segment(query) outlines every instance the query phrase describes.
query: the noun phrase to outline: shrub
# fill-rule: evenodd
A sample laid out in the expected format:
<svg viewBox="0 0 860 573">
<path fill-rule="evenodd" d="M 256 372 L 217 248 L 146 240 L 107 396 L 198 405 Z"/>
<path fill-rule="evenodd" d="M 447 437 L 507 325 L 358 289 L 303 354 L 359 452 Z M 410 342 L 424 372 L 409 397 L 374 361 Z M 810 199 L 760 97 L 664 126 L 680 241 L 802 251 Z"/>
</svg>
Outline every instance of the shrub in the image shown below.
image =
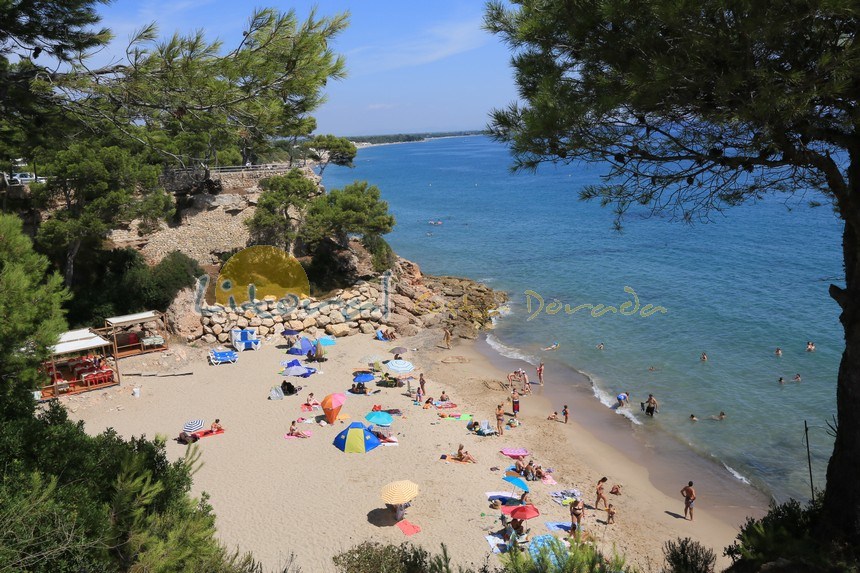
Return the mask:
<svg viewBox="0 0 860 573">
<path fill-rule="evenodd" d="M 713 573 L 716 560 L 715 552 L 688 537 L 674 541 L 666 541 L 663 550 L 667 566 L 664 570 L 665 573 Z"/>
<path fill-rule="evenodd" d="M 395 261 L 395 256 L 393 251 L 390 246 L 384 238 L 378 235 L 367 235 L 362 238 L 362 243 L 371 255 L 372 266 L 375 271 L 380 273 L 390 269 L 393 265 Z"/>
<path fill-rule="evenodd" d="M 384 545 L 374 542 L 364 542 L 349 550 L 334 557 L 333 561 L 339 572 L 344 573 L 422 573 L 427 571 L 429 557 L 429 553 L 419 547 L 404 543 L 399 546 L 391 545 Z"/>
</svg>

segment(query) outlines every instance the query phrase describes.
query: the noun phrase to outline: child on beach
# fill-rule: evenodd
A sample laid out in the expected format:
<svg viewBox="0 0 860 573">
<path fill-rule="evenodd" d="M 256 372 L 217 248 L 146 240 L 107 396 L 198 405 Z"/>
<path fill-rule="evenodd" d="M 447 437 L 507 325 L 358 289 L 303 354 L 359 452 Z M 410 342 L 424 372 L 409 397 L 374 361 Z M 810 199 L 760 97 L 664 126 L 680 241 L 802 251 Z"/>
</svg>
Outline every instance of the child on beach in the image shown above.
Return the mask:
<svg viewBox="0 0 860 573">
<path fill-rule="evenodd" d="M 609 504 L 607 510 L 607 525 L 611 524 L 615 524 L 615 520 L 616 510 L 614 509 L 613 504 Z"/>
<path fill-rule="evenodd" d="M 568 422 L 569 416 L 569 412 L 568 405 L 564 405 L 562 412 L 562 414 L 564 418 L 564 423 L 567 424 Z"/>
<path fill-rule="evenodd" d="M 547 419 L 547 420 L 558 421 L 558 412 L 554 412 L 548 416 Z"/>
</svg>

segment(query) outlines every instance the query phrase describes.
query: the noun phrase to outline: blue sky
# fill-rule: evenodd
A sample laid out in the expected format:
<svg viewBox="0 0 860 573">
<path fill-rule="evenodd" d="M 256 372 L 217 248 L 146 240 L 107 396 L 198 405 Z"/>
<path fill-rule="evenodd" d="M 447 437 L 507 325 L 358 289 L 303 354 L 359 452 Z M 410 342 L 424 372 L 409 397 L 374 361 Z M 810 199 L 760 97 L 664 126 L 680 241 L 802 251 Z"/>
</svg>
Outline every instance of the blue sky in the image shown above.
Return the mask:
<svg viewBox="0 0 860 573">
<path fill-rule="evenodd" d="M 302 20 L 316 4 L 318 17 L 349 11 L 351 25 L 334 41 L 333 49 L 346 57 L 348 77 L 326 86 L 327 101 L 315 114 L 318 121 L 318 133 L 333 133 L 340 136 L 478 129 L 486 127 L 491 108 L 505 106 L 517 98 L 509 63 L 510 53 L 498 39 L 481 29 L 484 4 L 480 1 L 437 0 L 433 2 L 367 0 L 310 2 L 298 0 L 291 2 L 273 1 L 262 5 L 285 10 L 294 9 Z M 204 29 L 209 38 L 219 37 L 227 46 L 235 45 L 254 5 L 240 0 L 115 0 L 111 5 L 100 8 L 104 24 L 117 36 L 111 48 L 113 55 L 121 55 L 129 37 L 135 30 L 152 21 L 157 22 L 162 36 Z"/>
</svg>

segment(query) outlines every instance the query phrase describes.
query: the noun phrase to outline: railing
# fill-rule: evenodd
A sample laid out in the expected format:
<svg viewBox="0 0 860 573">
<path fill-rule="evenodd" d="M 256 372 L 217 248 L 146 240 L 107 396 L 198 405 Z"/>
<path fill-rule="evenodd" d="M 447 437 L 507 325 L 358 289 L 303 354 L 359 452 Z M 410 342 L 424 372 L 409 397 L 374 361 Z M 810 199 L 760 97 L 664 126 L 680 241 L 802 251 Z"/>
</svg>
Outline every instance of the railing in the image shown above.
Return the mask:
<svg viewBox="0 0 860 573">
<path fill-rule="evenodd" d="M 275 164 L 266 164 L 243 166 L 209 167 L 209 173 L 242 173 L 246 172 L 250 173 L 267 171 L 291 169 L 288 163 L 279 163 Z M 174 172 L 192 172 L 201 171 L 201 168 L 179 168 L 171 170 Z"/>
</svg>

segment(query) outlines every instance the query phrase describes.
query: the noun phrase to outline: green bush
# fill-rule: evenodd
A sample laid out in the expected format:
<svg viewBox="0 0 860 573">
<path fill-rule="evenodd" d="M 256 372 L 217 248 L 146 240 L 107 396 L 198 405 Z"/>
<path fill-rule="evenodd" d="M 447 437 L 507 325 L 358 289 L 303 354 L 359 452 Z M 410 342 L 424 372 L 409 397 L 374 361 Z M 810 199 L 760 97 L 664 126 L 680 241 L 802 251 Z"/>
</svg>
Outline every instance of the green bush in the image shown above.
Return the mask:
<svg viewBox="0 0 860 573">
<path fill-rule="evenodd" d="M 427 570 L 429 559 L 429 553 L 419 547 L 415 547 L 406 543 L 399 545 L 384 545 L 374 542 L 366 541 L 344 552 L 333 557 L 333 561 L 339 573 L 423 573 Z"/>
<path fill-rule="evenodd" d="M 393 265 L 395 261 L 395 255 L 393 250 L 384 238 L 379 235 L 367 235 L 362 238 L 362 244 L 371 255 L 372 264 L 374 271 L 380 273 L 390 269 Z"/>
<path fill-rule="evenodd" d="M 712 550 L 688 537 L 674 541 L 666 541 L 663 551 L 667 565 L 663 573 L 713 573 L 717 555 Z"/>
</svg>

